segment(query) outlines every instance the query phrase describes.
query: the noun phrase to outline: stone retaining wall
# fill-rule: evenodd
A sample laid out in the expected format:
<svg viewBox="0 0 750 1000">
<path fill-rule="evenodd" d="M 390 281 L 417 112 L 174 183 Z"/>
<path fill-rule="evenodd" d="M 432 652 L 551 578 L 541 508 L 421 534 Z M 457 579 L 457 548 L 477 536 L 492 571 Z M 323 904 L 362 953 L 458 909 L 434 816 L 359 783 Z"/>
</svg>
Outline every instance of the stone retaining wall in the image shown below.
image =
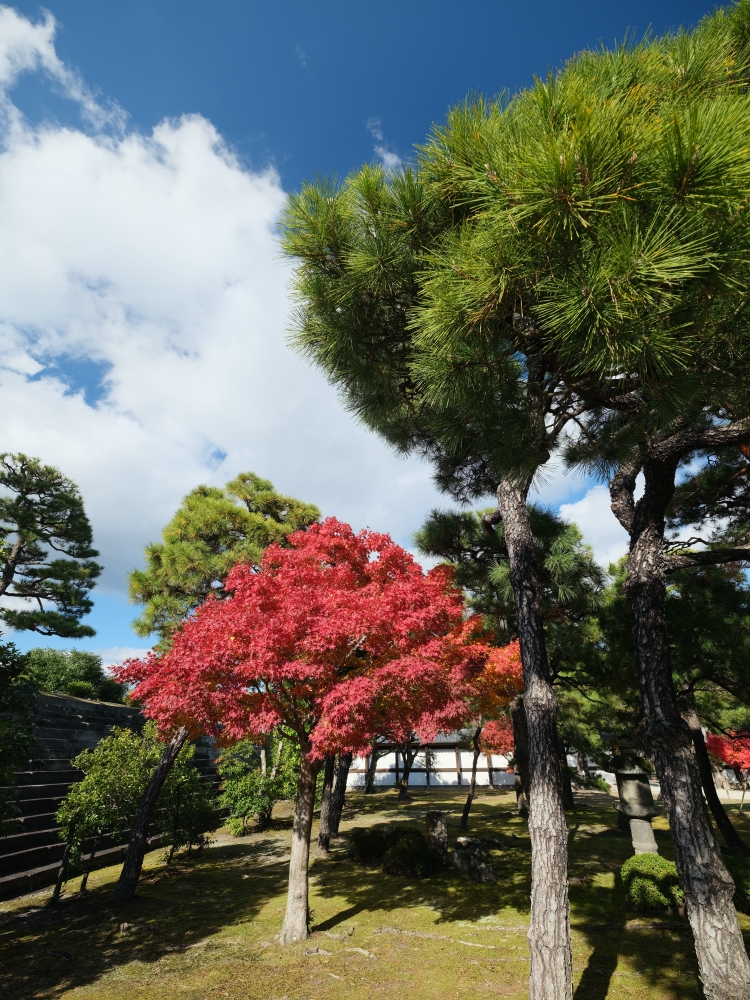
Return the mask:
<svg viewBox="0 0 750 1000">
<path fill-rule="evenodd" d="M 64 847 L 59 837 L 55 815 L 71 784 L 82 779 L 84 773 L 71 767 L 71 759 L 83 750 L 92 748 L 116 726 L 140 731 L 145 721 L 140 710 L 127 706 L 58 695 L 40 694 L 34 714 L 34 742 L 27 768 L 17 775 L 17 786 L 21 815 L 12 821 L 11 834 L 0 838 L 0 900 L 9 899 L 54 884 Z M 121 862 L 127 839 L 127 830 L 102 845 L 95 859 L 94 869 Z M 195 764 L 207 780 L 218 781 L 212 742 L 203 738 L 196 742 Z"/>
</svg>

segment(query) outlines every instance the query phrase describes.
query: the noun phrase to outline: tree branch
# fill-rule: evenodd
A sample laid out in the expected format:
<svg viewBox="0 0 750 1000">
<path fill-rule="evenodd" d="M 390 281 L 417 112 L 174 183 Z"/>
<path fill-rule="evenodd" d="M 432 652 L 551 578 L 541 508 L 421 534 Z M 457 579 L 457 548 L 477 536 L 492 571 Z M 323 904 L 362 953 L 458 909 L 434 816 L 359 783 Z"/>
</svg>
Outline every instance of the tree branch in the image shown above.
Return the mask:
<svg viewBox="0 0 750 1000">
<path fill-rule="evenodd" d="M 750 418 L 744 418 L 726 426 L 720 427 L 704 427 L 696 426 L 688 427 L 655 444 L 649 449 L 652 456 L 657 460 L 666 460 L 685 457 L 692 452 L 701 449 L 715 449 L 730 445 L 750 442 Z"/>
<path fill-rule="evenodd" d="M 631 458 L 622 461 L 609 484 L 611 503 L 611 509 L 622 526 L 629 532 L 632 524 L 635 510 L 634 493 L 637 474 L 640 470 L 642 462 L 638 459 Z"/>
<path fill-rule="evenodd" d="M 681 569 L 732 562 L 750 561 L 750 545 L 730 548 L 710 549 L 702 551 L 668 555 L 664 556 L 664 567 L 666 573 L 671 573 Z"/>
</svg>

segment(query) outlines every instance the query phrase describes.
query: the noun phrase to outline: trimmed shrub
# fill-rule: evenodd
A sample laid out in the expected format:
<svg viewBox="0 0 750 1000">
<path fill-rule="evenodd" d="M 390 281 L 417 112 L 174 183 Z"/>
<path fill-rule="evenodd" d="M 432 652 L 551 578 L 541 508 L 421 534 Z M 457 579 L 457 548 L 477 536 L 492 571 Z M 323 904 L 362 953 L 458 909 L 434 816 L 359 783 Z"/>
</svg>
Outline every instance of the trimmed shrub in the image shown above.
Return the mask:
<svg viewBox="0 0 750 1000">
<path fill-rule="evenodd" d="M 384 871 L 389 874 L 402 876 L 415 875 L 420 878 L 428 876 L 435 870 L 436 865 L 434 859 L 428 850 L 426 839 L 419 831 L 406 830 L 395 843 L 386 850 L 382 858 L 382 866 Z"/>
<path fill-rule="evenodd" d="M 741 856 L 725 854 L 724 861 L 735 883 L 736 890 L 734 897 L 734 904 L 738 910 L 750 915 L 750 860 Z"/>
<path fill-rule="evenodd" d="M 399 832 L 388 826 L 372 826 L 374 827 L 356 828 L 349 833 L 349 854 L 358 863 L 369 864 L 380 862 L 387 850 L 399 840 Z"/>
<path fill-rule="evenodd" d="M 656 854 L 640 854 L 629 858 L 621 868 L 621 877 L 625 887 L 628 900 L 637 911 L 660 911 L 681 907 L 684 903 L 684 893 L 680 887 L 675 864 Z"/>
</svg>

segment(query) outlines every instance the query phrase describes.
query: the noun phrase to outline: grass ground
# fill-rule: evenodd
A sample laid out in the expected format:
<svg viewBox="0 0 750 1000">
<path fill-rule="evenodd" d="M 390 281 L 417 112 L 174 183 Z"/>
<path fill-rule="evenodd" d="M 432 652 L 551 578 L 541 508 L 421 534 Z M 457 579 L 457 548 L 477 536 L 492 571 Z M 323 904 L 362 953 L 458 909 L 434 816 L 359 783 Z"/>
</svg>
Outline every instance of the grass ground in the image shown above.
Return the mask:
<svg viewBox="0 0 750 1000">
<path fill-rule="evenodd" d="M 493 853 L 497 884 L 479 886 L 461 879 L 451 868 L 425 881 L 387 876 L 378 869 L 355 866 L 346 856 L 344 840 L 335 845 L 329 858 L 311 857 L 312 937 L 303 944 L 281 948 L 274 940 L 283 918 L 291 822 L 281 809 L 271 831 L 236 839 L 220 832 L 214 845 L 201 854 L 165 865 L 159 851 L 148 856 L 136 900 L 115 912 L 108 899 L 120 869 L 104 869 L 91 875 L 88 894 L 77 894 L 78 882 L 70 882 L 58 908 L 44 907 L 49 891 L 0 905 L 0 995 L 11 1000 L 66 997 L 84 1000 L 224 1000 L 351 1000 L 378 996 L 394 1000 L 472 1000 L 480 995 L 524 999 L 528 974 L 529 842 L 525 824 L 514 815 L 512 793 L 488 791 L 475 800 L 470 833 L 502 839 L 504 848 Z M 643 916 L 628 911 L 616 872 L 631 852 L 628 838 L 613 833 L 614 812 L 606 794 L 584 793 L 578 797 L 578 808 L 569 815 L 571 904 L 576 1000 L 697 999 L 701 996 L 687 921 L 677 917 Z M 423 823 L 427 808 L 450 809 L 449 838 L 455 837 L 464 796 L 455 789 L 416 793 L 408 803 L 397 804 L 394 792 L 353 796 L 341 830 L 382 821 Z M 664 819 L 655 820 L 660 853 L 672 857 Z M 750 918 L 739 917 L 750 940 Z M 745 834 L 750 836 L 750 823 L 742 819 Z"/>
</svg>

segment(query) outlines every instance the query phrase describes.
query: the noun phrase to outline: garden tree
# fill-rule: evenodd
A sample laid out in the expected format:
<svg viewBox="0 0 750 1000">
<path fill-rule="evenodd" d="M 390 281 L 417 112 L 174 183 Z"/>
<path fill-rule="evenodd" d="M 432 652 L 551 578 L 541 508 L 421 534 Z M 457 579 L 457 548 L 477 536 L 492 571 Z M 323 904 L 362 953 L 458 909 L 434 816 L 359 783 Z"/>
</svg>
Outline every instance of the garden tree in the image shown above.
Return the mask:
<svg viewBox="0 0 750 1000">
<path fill-rule="evenodd" d="M 13 629 L 69 638 L 80 638 L 96 634 L 91 627 L 80 623 L 80 619 L 92 609 L 92 602 L 87 596 L 101 571 L 101 566 L 93 560 L 99 554 L 92 548 L 92 532 L 78 488 L 57 470 L 23 454 L 3 453 L 0 457 L 0 595 L 4 606 L 0 608 L 0 619 Z"/>
<path fill-rule="evenodd" d="M 92 750 L 84 750 L 72 760 L 72 766 L 84 772 L 84 779 L 72 785 L 57 814 L 61 837 L 66 843 L 64 860 L 60 867 L 53 900 L 58 898 L 63 881 L 77 873 L 83 873 L 81 889 L 84 890 L 96 854 L 105 841 L 130 826 L 137 812 L 145 789 L 164 752 L 164 745 L 158 740 L 155 725 L 149 722 L 141 733 L 117 727 Z M 219 825 L 212 788 L 201 781 L 199 772 L 191 762 L 194 752 L 193 746 L 184 746 L 162 790 L 152 833 L 163 833 L 168 859 L 181 847 L 203 846 L 206 841 L 205 834 Z"/>
<path fill-rule="evenodd" d="M 0 836 L 9 832 L 6 828 L 7 821 L 18 814 L 15 785 L 16 773 L 20 770 L 29 750 L 32 737 L 32 713 L 36 699 L 37 689 L 28 676 L 24 657 L 12 643 L 1 643 L 0 648 Z"/>
<path fill-rule="evenodd" d="M 467 831 L 470 811 L 475 793 L 478 759 L 482 751 L 481 738 L 485 727 L 500 719 L 507 723 L 506 713 L 510 705 L 523 689 L 523 680 L 519 644 L 517 639 L 502 647 L 495 647 L 487 660 L 484 669 L 468 682 L 465 696 L 468 710 L 468 719 L 473 730 L 472 741 L 473 756 L 469 791 L 462 813 L 460 827 L 462 831 Z M 491 731 L 492 738 L 496 740 L 501 729 L 496 725 Z"/>
<path fill-rule="evenodd" d="M 323 758 L 332 752 L 362 752 L 377 731 L 398 727 L 427 733 L 454 726 L 463 709 L 463 682 L 483 667 L 489 648 L 475 641 L 464 619 L 462 596 L 443 567 L 425 574 L 413 558 L 385 535 L 364 531 L 355 535 L 349 526 L 332 519 L 288 536 L 286 548 L 274 543 L 267 549 L 257 571 L 240 562 L 225 581 L 228 596 L 223 600 L 210 596 L 182 626 L 167 653 L 152 652 L 146 660 L 130 662 L 118 670 L 122 679 L 136 683 L 135 694 L 166 732 L 184 726 L 209 732 L 224 744 L 247 737 L 258 739 L 278 728 L 300 747 L 300 765 L 294 814 L 287 909 L 279 939 L 285 944 L 308 936 L 308 860 L 317 771 Z"/>
<path fill-rule="evenodd" d="M 184 619 L 212 592 L 222 593 L 223 580 L 240 560 L 256 566 L 270 543 L 283 541 L 289 534 L 318 520 L 321 514 L 316 507 L 278 493 L 269 482 L 249 472 L 242 473 L 222 488 L 199 485 L 187 495 L 172 519 L 162 532 L 162 542 L 149 544 L 145 551 L 147 569 L 134 571 L 129 575 L 130 601 L 145 607 L 133 624 L 136 634 L 146 637 L 155 632 L 159 637 L 161 648 L 167 648 L 171 635 Z"/>
<path fill-rule="evenodd" d="M 46 692 L 63 694 L 111 702 L 122 702 L 125 691 L 123 686 L 105 673 L 100 655 L 88 651 L 73 649 L 67 651 L 49 648 L 35 648 L 24 654 L 25 669 L 29 677 L 39 689 Z"/>
<path fill-rule="evenodd" d="M 330 825 L 330 836 L 339 836 L 339 826 L 344 806 L 349 772 L 354 754 L 350 751 L 337 755 L 336 772 L 329 825 Z"/>
<path fill-rule="evenodd" d="M 506 102 L 471 101 L 454 110 L 420 150 L 416 167 L 391 175 L 367 167 L 338 186 L 320 180 L 290 200 L 283 225 L 286 251 L 299 260 L 297 343 L 342 390 L 347 405 L 400 449 L 420 451 L 434 461 L 438 483 L 463 501 L 497 488 L 498 508 L 492 519 L 504 524 L 526 682 L 524 698 L 529 729 L 532 851 L 531 991 L 534 998 L 572 996 L 565 846 L 554 700 L 547 664 L 526 496 L 535 474 L 573 426 L 600 459 L 599 473 L 619 462 L 612 486 L 613 507 L 632 537 L 628 581 L 648 742 L 662 783 L 704 989 L 710 998 L 746 995 L 750 971 L 732 902 L 732 886 L 704 812 L 688 727 L 681 721 L 671 680 L 663 615 L 664 574 L 678 556 L 662 553 L 662 524 L 678 464 L 698 451 L 750 441 L 750 426 L 744 423 L 747 379 L 745 314 L 750 167 L 746 100 L 749 3 L 704 18 L 695 31 L 575 56 L 561 71 Z M 633 494 L 636 474 L 644 471 L 647 492 L 636 505 Z M 581 448 L 570 459 L 582 463 L 588 458 Z"/>
<path fill-rule="evenodd" d="M 679 710 L 688 725 L 703 792 L 719 829 L 729 849 L 743 854 L 747 851 L 718 797 L 701 725 L 713 729 L 726 727 L 750 717 L 750 589 L 741 570 L 732 564 L 679 570 L 671 574 L 664 601 L 664 611 L 669 639 L 670 667 Z M 603 656 L 610 668 L 605 677 L 610 686 L 616 685 L 622 694 L 622 702 L 632 707 L 632 690 L 636 685 L 636 666 L 634 661 L 629 603 L 626 595 L 627 563 L 624 559 L 614 570 L 613 578 L 600 614 Z M 629 731 L 636 743 L 643 742 L 645 734 L 634 724 Z M 604 727 L 615 732 L 629 732 L 624 724 L 610 722 Z"/>
<path fill-rule="evenodd" d="M 550 512 L 533 504 L 528 506 L 539 584 L 551 682 L 568 690 L 582 684 L 601 693 L 601 678 L 596 667 L 600 658 L 598 612 L 604 593 L 604 573 L 595 561 L 589 547 L 584 545 L 579 529 Z M 508 553 L 501 524 L 496 532 L 487 532 L 483 522 L 484 512 L 434 511 L 415 536 L 415 543 L 423 554 L 443 559 L 455 570 L 457 582 L 467 590 L 469 606 L 483 617 L 501 643 L 517 639 L 518 630 L 514 598 L 509 576 Z M 578 745 L 570 740 L 570 721 L 581 718 L 577 706 L 574 712 L 565 712 L 557 718 L 562 743 Z M 527 738 L 519 733 L 519 758 L 522 762 L 516 774 L 521 783 L 527 774 Z M 526 815 L 528 784 L 517 797 L 521 814 Z M 512 717 L 523 730 L 525 724 L 519 703 Z M 570 708 L 571 698 L 564 696 L 563 704 Z M 594 684 L 589 683 L 592 668 L 596 674 Z M 561 766 L 565 766 L 561 745 Z M 591 749 L 587 740 L 584 750 Z"/>
<path fill-rule="evenodd" d="M 725 765 L 735 770 L 744 784 L 742 772 L 750 770 L 750 736 L 736 733 L 724 735 L 709 734 L 706 741 L 709 752 L 717 758 Z"/>
<path fill-rule="evenodd" d="M 318 850 L 325 854 L 329 853 L 331 831 L 330 826 L 330 821 L 335 773 L 336 754 L 328 754 L 323 761 L 323 780 L 321 792 L 321 798 L 319 822 Z"/>
<path fill-rule="evenodd" d="M 253 819 L 262 830 L 270 823 L 274 805 L 280 800 L 294 798 L 299 770 L 299 748 L 277 730 L 267 738 L 260 754 L 256 743 L 250 739 L 244 739 L 227 748 L 219 759 L 218 766 L 222 781 L 221 807 L 229 810 L 227 824 L 235 837 L 248 833 L 248 825 Z"/>
</svg>

